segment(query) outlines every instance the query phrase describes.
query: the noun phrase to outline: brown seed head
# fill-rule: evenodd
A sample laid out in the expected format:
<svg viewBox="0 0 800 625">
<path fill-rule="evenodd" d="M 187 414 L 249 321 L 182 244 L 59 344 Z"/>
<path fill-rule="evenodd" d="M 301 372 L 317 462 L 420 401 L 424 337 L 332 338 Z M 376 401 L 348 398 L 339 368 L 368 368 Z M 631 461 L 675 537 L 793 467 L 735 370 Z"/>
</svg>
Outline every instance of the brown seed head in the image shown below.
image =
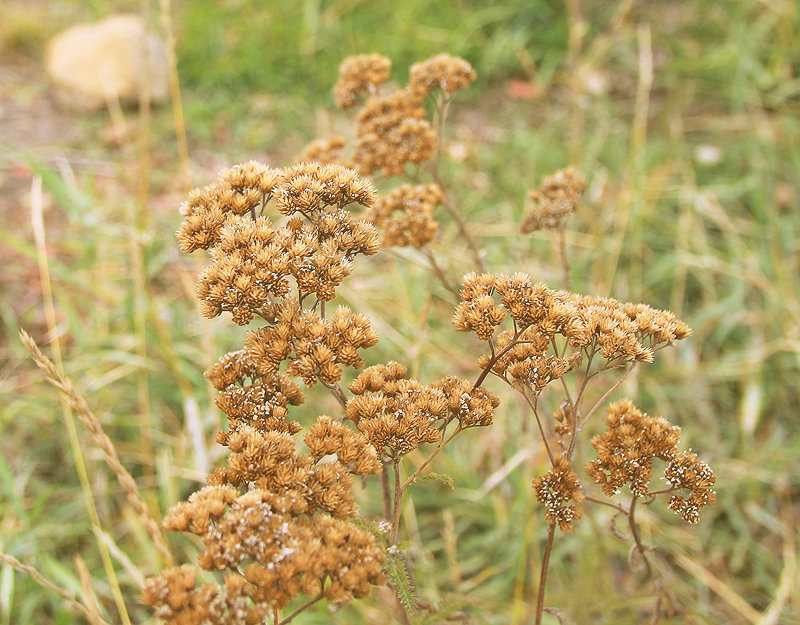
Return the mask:
<svg viewBox="0 0 800 625">
<path fill-rule="evenodd" d="M 410 78 L 409 89 L 417 98 L 421 99 L 436 88 L 440 88 L 449 96 L 457 91 L 466 87 L 474 81 L 477 75 L 471 65 L 464 59 L 446 54 L 438 54 L 423 62 L 412 65 L 410 69 Z"/>
<path fill-rule="evenodd" d="M 374 93 L 377 86 L 382 83 L 389 77 L 391 69 L 391 60 L 379 54 L 366 54 L 346 58 L 341 64 L 339 70 L 339 80 L 334 88 L 334 99 L 337 107 L 344 109 L 354 106 L 356 102 L 356 96 L 362 93 Z"/>
<path fill-rule="evenodd" d="M 521 226 L 521 232 L 527 233 L 542 229 L 559 230 L 563 228 L 568 217 L 576 211 L 580 199 L 586 189 L 586 181 L 572 168 L 557 171 L 553 176 L 546 178 L 539 189 L 529 192 L 529 198 L 537 205 L 525 217 Z"/>
<path fill-rule="evenodd" d="M 553 468 L 543 476 L 533 480 L 533 486 L 538 501 L 545 506 L 545 519 L 552 525 L 557 523 L 561 531 L 570 531 L 573 527 L 573 521 L 583 517 L 583 502 L 585 498 L 576 474 L 567 458 L 560 455 L 555 457 Z"/>
<path fill-rule="evenodd" d="M 607 430 L 602 434 L 594 437 L 591 442 L 597 453 L 597 459 L 587 463 L 587 473 L 596 483 L 601 485 L 604 493 L 609 496 L 618 492 L 624 484 L 629 484 L 631 492 L 640 498 L 646 495 L 652 476 L 654 457 L 669 461 L 676 453 L 676 446 L 679 441 L 680 429 L 661 418 L 651 417 L 637 409 L 629 399 L 609 404 L 606 417 Z"/>
<path fill-rule="evenodd" d="M 381 196 L 378 200 L 364 215 L 365 219 L 384 231 L 382 240 L 383 246 L 413 246 L 419 249 L 432 241 L 438 229 L 438 224 L 434 216 L 434 207 L 445 202 L 444 195 L 437 185 L 413 185 L 405 184 L 395 189 L 387 195 Z"/>
</svg>

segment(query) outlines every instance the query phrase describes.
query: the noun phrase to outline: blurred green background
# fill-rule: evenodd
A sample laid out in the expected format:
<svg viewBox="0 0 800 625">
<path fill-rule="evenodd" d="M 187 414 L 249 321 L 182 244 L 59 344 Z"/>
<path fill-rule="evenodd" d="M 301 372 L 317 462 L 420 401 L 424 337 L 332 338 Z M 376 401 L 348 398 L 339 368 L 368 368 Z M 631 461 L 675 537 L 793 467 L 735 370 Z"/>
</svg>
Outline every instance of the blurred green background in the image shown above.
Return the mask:
<svg viewBox="0 0 800 625">
<path fill-rule="evenodd" d="M 179 256 L 174 235 L 187 185 L 205 185 L 220 168 L 254 157 L 275 166 L 288 165 L 310 139 L 349 132 L 352 116 L 334 109 L 330 95 L 340 60 L 354 53 L 379 52 L 394 60 L 393 82 L 404 84 L 409 65 L 441 51 L 465 57 L 476 67 L 479 80 L 454 101 L 443 141 L 442 176 L 476 234 L 492 271 L 524 271 L 552 286 L 670 308 L 694 328 L 694 335 L 641 369 L 617 394 L 683 427 L 682 446 L 690 446 L 718 472 L 718 501 L 694 528 L 654 506 L 641 515 L 646 542 L 656 546 L 661 570 L 683 612 L 661 623 L 800 623 L 797 531 L 799 503 L 800 221 L 800 22 L 795 1 L 520 2 L 197 1 L 172 4 L 171 13 L 187 134 L 189 179 L 182 168 L 172 107 L 167 103 L 144 117 L 134 109 L 83 114 L 57 106 L 41 65 L 47 40 L 66 26 L 124 10 L 144 16 L 163 35 L 165 2 L 6 0 L 0 8 L 0 392 L 0 550 L 30 564 L 71 593 L 83 595 L 74 557 L 85 559 L 107 621 L 120 622 L 89 521 L 55 390 L 47 386 L 16 337 L 20 326 L 52 349 L 53 321 L 67 372 L 105 427 L 154 511 L 187 496 L 221 455 L 212 438 L 222 421 L 201 374 L 208 364 L 241 342 L 241 332 L 226 319 L 202 321 L 192 298 L 192 283 L 202 261 Z M 507 395 L 495 426 L 463 435 L 433 468 L 456 479 L 453 491 L 432 480 L 411 489 L 404 529 L 421 596 L 428 603 L 448 602 L 474 623 L 530 623 L 545 525 L 529 483 L 546 470 L 538 437 L 514 396 Z M 479 345 L 451 328 L 452 303 L 415 251 L 399 251 L 363 260 L 341 291 L 344 303 L 370 314 L 382 339 L 367 361 L 400 360 L 425 382 L 449 373 L 474 377 Z M 557 539 L 546 604 L 558 607 L 568 623 L 649 623 L 654 593 L 641 570 L 627 564 L 629 545 L 610 535 L 606 510 L 590 510 L 575 532 Z M 137 597 L 140 578 L 158 572 L 158 557 L 85 431 L 80 433 L 102 528 L 133 623 L 149 622 Z M 556 248 L 549 235 L 519 235 L 527 190 L 571 163 L 590 183 L 582 207 L 567 227 L 573 277 L 563 285 Z M 57 595 L 6 566 L 0 568 L 0 624 L 82 622 Z M 296 620 L 302 623 L 385 623 L 388 599 L 378 592 L 331 615 L 325 606 Z M 434 252 L 454 276 L 474 268 L 446 217 Z M 312 392 L 299 420 L 335 410 L 328 397 Z M 41 266 L 44 251 L 52 281 L 53 318 L 48 319 Z M 190 561 L 197 548 L 180 536 L 169 537 L 181 561 Z M 33 236 L 37 201 L 44 214 L 45 243 Z M 379 513 L 370 489 L 362 494 L 365 513 Z"/>
</svg>

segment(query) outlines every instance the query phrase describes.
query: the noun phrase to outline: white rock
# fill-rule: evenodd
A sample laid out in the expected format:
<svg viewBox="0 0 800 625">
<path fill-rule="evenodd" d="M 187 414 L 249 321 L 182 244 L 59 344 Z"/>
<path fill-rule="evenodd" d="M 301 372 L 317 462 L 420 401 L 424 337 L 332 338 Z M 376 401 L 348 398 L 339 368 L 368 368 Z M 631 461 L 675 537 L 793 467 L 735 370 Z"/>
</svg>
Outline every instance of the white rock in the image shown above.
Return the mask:
<svg viewBox="0 0 800 625">
<path fill-rule="evenodd" d="M 168 94 L 168 68 L 164 43 L 158 36 L 147 32 L 144 21 L 137 15 L 117 14 L 95 23 L 74 26 L 57 35 L 49 44 L 46 55 L 46 71 L 58 89 L 59 95 L 69 103 L 85 109 L 98 109 L 115 100 L 125 103 L 137 102 L 142 88 L 147 84 L 152 102 L 164 101 Z"/>
</svg>

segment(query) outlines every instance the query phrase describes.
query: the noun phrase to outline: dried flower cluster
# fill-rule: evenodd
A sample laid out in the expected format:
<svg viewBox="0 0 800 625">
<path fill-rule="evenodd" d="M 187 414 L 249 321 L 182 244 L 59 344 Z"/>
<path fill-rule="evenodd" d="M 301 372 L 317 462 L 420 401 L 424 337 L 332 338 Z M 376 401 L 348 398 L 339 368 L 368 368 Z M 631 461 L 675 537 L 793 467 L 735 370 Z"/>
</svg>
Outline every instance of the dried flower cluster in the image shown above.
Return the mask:
<svg viewBox="0 0 800 625">
<path fill-rule="evenodd" d="M 690 329 L 669 311 L 657 310 L 641 304 L 626 304 L 613 299 L 578 295 L 565 291 L 554 291 L 541 284 L 534 284 L 525 273 L 510 274 L 470 274 L 464 277 L 460 303 L 454 314 L 453 323 L 459 331 L 475 332 L 478 338 L 489 343 L 492 351 L 478 359 L 482 369 L 490 365 L 492 372 L 518 387 L 528 386 L 538 393 L 549 383 L 580 364 L 584 357 L 591 358 L 597 353 L 610 362 L 638 361 L 649 362 L 653 359 L 653 347 L 684 338 L 690 334 Z M 577 351 L 567 356 L 565 347 L 559 354 L 547 355 L 557 336 L 566 337 L 567 345 Z M 495 337 L 496 330 L 508 316 L 513 321 L 513 330 L 502 331 Z"/>
<path fill-rule="evenodd" d="M 351 270 L 354 256 L 374 254 L 380 246 L 376 229 L 366 221 L 352 216 L 344 207 L 353 203 L 367 208 L 375 200 L 375 190 L 353 171 L 337 164 L 305 163 L 279 171 L 254 162 L 224 171 L 215 184 L 193 193 L 184 209 L 186 219 L 178 235 L 185 252 L 210 247 L 211 265 L 199 276 L 198 293 L 203 314 L 213 317 L 227 310 L 238 324 L 248 323 L 256 316 L 266 324 L 247 333 L 244 349 L 229 353 L 205 372 L 219 392 L 216 403 L 228 416 L 228 429 L 216 438 L 230 450 L 226 466 L 209 474 L 206 487 L 170 509 L 164 523 L 167 529 L 195 533 L 206 546 L 198 561 L 200 568 L 223 572 L 223 583 L 196 586 L 193 567 L 174 568 L 147 582 L 142 600 L 155 608 L 156 616 L 168 623 L 258 624 L 300 594 L 318 595 L 336 603 L 367 595 L 371 585 L 384 583 L 382 567 L 386 557 L 371 533 L 348 522 L 358 511 L 353 495 L 354 477 L 380 473 L 383 467 L 372 441 L 362 433 L 326 416 L 320 416 L 304 436 L 308 454 L 298 454 L 294 437 L 302 425 L 288 419 L 289 408 L 305 401 L 297 376 L 309 387 L 319 382 L 331 386 L 341 378 L 343 366 L 364 367 L 364 361 L 357 351 L 374 345 L 378 338 L 366 317 L 341 306 L 326 317 L 324 304 Z M 280 223 L 263 214 L 272 200 Z"/>
<path fill-rule="evenodd" d="M 357 254 L 373 255 L 379 247 L 378 235 L 373 226 L 353 216 L 343 208 L 350 203 L 369 207 L 377 195 L 370 184 L 359 179 L 355 172 L 339 165 L 308 163 L 281 170 L 272 170 L 252 164 L 245 164 L 248 174 L 235 180 L 257 181 L 261 186 L 244 187 L 240 185 L 229 189 L 230 193 L 219 191 L 234 177 L 227 170 L 210 193 L 203 191 L 192 196 L 204 200 L 194 204 L 178 234 L 184 251 L 210 247 L 212 262 L 202 275 L 197 289 L 203 315 L 211 317 L 230 311 L 235 322 L 244 325 L 270 307 L 272 302 L 287 295 L 290 289 L 289 277 L 294 277 L 300 296 L 313 293 L 320 300 L 332 299 L 337 286 L 352 270 L 352 260 Z M 260 205 L 262 210 L 273 197 L 277 211 L 292 218 L 278 228 L 266 217 L 246 218 L 240 217 Z M 220 197 L 247 197 L 247 209 L 241 212 L 221 203 Z"/>
<path fill-rule="evenodd" d="M 328 600 L 340 602 L 367 595 L 371 584 L 384 582 L 381 567 L 384 557 L 371 534 L 350 523 L 325 515 L 305 516 L 306 500 L 291 493 L 277 494 L 258 488 L 241 494 L 232 486 L 208 486 L 190 496 L 189 500 L 170 509 L 164 523 L 167 529 L 190 532 L 199 536 L 206 547 L 199 557 L 199 566 L 204 569 L 224 571 L 225 575 L 222 586 L 211 583 L 195 588 L 195 573 L 192 567 L 185 566 L 169 570 L 158 577 L 148 580 L 143 593 L 143 602 L 154 607 L 156 616 L 168 623 L 213 623 L 221 625 L 259 623 L 275 609 L 280 609 L 299 594 L 313 595 L 322 591 Z"/>
<path fill-rule="evenodd" d="M 373 93 L 378 85 L 388 79 L 391 69 L 391 60 L 379 54 L 366 54 L 347 58 L 341 64 L 339 70 L 339 79 L 334 88 L 334 97 L 336 106 L 343 109 L 354 106 L 357 102 L 356 96 L 363 93 Z"/>
<path fill-rule="evenodd" d="M 668 504 L 669 509 L 682 516 L 684 520 L 690 523 L 699 523 L 699 509 L 712 504 L 716 501 L 716 494 L 713 487 L 716 482 L 716 477 L 712 469 L 706 464 L 698 460 L 697 455 L 690 451 L 675 454 L 671 459 L 670 463 L 665 471 L 665 479 L 676 490 L 690 490 L 688 496 L 674 495 L 670 497 Z"/>
<path fill-rule="evenodd" d="M 443 427 L 452 419 L 456 419 L 461 428 L 489 425 L 492 420 L 493 412 L 500 402 L 496 396 L 464 379 L 448 377 L 430 386 L 425 386 L 414 380 L 406 379 L 406 368 L 398 363 L 391 362 L 384 365 L 377 365 L 365 369 L 347 388 L 356 396 L 348 402 L 346 414 L 379 452 L 396 460 L 424 443 L 434 443 L 441 440 Z"/>
<path fill-rule="evenodd" d="M 583 502 L 585 498 L 576 474 L 567 458 L 562 455 L 554 457 L 553 467 L 544 475 L 534 480 L 533 486 L 537 499 L 545 508 L 545 517 L 549 524 L 558 524 L 560 530 L 565 532 L 573 529 L 573 521 L 581 519 L 583 515 Z"/>
<path fill-rule="evenodd" d="M 628 399 L 611 404 L 607 409 L 606 421 L 607 429 L 603 434 L 594 437 L 591 442 L 597 453 L 597 460 L 590 461 L 587 465 L 587 472 L 597 484 L 601 485 L 603 492 L 607 495 L 617 494 L 623 485 L 629 484 L 631 492 L 640 498 L 646 495 L 652 476 L 654 457 L 669 461 L 675 452 L 675 446 L 679 443 L 680 429 L 670 424 L 664 419 L 651 417 L 637 409 Z"/>
<path fill-rule="evenodd" d="M 477 78 L 476 72 L 468 62 L 461 58 L 443 53 L 434 56 L 421 63 L 413 64 L 410 69 L 410 75 L 409 90 L 419 98 L 426 96 L 434 90 L 440 88 L 449 96 L 457 91 L 467 87 Z"/>
<path fill-rule="evenodd" d="M 437 142 L 436 133 L 426 117 L 426 112 L 419 101 L 409 91 L 403 90 L 392 94 L 376 96 L 369 98 L 357 116 L 355 144 L 352 160 L 356 169 L 363 174 L 370 174 L 379 169 L 384 176 L 395 176 L 404 174 L 408 163 L 418 164 L 428 160 L 433 156 Z"/>
<path fill-rule="evenodd" d="M 521 232 L 528 233 L 543 229 L 558 230 L 563 228 L 568 217 L 576 211 L 578 202 L 586 189 L 586 181 L 572 168 L 572 167 L 557 171 L 554 175 L 546 178 L 538 190 L 533 190 L 529 193 L 529 197 L 536 205 L 525 217 L 521 225 Z"/>
<path fill-rule="evenodd" d="M 434 216 L 434 208 L 445 201 L 444 195 L 439 187 L 434 185 L 416 185 L 404 184 L 385 195 L 381 196 L 365 214 L 365 218 L 382 231 L 382 245 L 387 246 L 413 246 L 417 248 L 423 247 L 433 240 L 438 229 L 438 224 Z"/>
<path fill-rule="evenodd" d="M 327 139 L 317 139 L 306 145 L 302 152 L 296 159 L 296 163 L 314 162 L 326 164 L 335 163 L 350 166 L 345 160 L 344 155 L 344 151 L 346 144 L 346 140 L 338 137 Z"/>
<path fill-rule="evenodd" d="M 717 479 L 709 466 L 699 461 L 694 453 L 677 451 L 676 447 L 679 441 L 680 429 L 662 418 L 651 417 L 637 409 L 628 399 L 610 404 L 607 410 L 606 421 L 607 429 L 603 434 L 595 436 L 591 442 L 597 453 L 597 459 L 587 462 L 587 473 L 602 489 L 607 496 L 618 493 L 621 487 L 628 484 L 633 495 L 637 497 L 646 497 L 653 472 L 653 459 L 658 458 L 669 463 L 665 471 L 665 479 L 675 490 L 684 489 L 691 491 L 687 498 L 677 495 L 671 497 L 668 506 L 690 523 L 697 523 L 699 519 L 699 509 L 716 501 L 712 487 Z"/>
</svg>

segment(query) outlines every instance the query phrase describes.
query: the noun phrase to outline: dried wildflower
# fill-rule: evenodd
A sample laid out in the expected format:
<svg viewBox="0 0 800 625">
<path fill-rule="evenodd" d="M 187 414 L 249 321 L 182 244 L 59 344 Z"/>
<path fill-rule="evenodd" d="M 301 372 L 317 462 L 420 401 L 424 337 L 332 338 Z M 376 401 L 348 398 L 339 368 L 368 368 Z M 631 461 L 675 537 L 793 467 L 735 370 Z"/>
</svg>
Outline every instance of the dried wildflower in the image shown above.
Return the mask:
<svg viewBox="0 0 800 625">
<path fill-rule="evenodd" d="M 529 387 L 537 394 L 541 392 L 546 385 L 564 375 L 569 367 L 565 359 L 555 356 L 548 356 L 545 352 L 551 346 L 548 336 L 542 333 L 536 328 L 528 328 L 520 335 L 517 343 L 511 347 L 512 334 L 506 331 L 498 336 L 497 344 L 503 354 L 496 359 L 491 370 L 496 374 L 507 379 L 511 378 L 511 384 L 516 388 Z M 489 362 L 488 356 L 484 356 L 479 362 L 479 366 L 486 367 Z"/>
<path fill-rule="evenodd" d="M 338 164 L 301 163 L 283 170 L 281 179 L 274 189 L 276 207 L 281 214 L 289 216 L 299 212 L 305 214 L 332 206 L 340 208 L 353 203 L 366 207 L 370 206 L 376 198 L 376 190 L 370 182 L 361 179 L 355 171 Z"/>
<path fill-rule="evenodd" d="M 225 596 L 241 598 L 240 608 L 262 615 L 266 608 L 283 608 L 294 596 L 318 593 L 323 581 L 330 580 L 332 588 L 326 588 L 326 596 L 333 601 L 344 601 L 367 594 L 370 584 L 383 583 L 381 568 L 384 557 L 371 534 L 344 521 L 323 515 L 303 516 L 296 497 L 277 496 L 262 489 L 255 489 L 240 495 L 232 487 L 206 487 L 168 512 L 165 522 L 167 528 L 192 532 L 202 538 L 205 548 L 199 559 L 201 568 L 228 571 Z M 194 574 L 192 567 L 181 567 L 148 581 L 145 591 L 145 602 L 160 608 L 165 618 L 178 618 L 178 609 L 193 608 L 187 617 L 213 612 L 219 598 L 212 585 L 193 592 Z M 172 611 L 168 614 L 164 604 Z"/>
<path fill-rule="evenodd" d="M 242 424 L 246 423 L 262 431 L 278 431 L 293 434 L 302 429 L 298 422 L 288 421 L 288 405 L 300 405 L 304 400 L 304 396 L 298 384 L 288 377 L 281 375 L 275 375 L 260 379 L 251 384 L 240 386 L 233 384 L 226 387 L 216 399 L 216 404 L 228 417 L 230 430 L 236 430 Z M 217 437 L 217 442 L 227 446 L 227 433 L 220 432 Z"/>
<path fill-rule="evenodd" d="M 381 464 L 375 449 L 361 433 L 345 426 L 341 423 L 326 416 L 320 416 L 304 438 L 310 456 L 316 461 L 329 454 L 336 454 L 337 460 L 347 466 L 352 467 L 352 472 L 359 475 L 376 474 L 381 473 Z"/>
<path fill-rule="evenodd" d="M 672 425 L 664 419 L 651 417 L 637 409 L 630 400 L 622 400 L 611 404 L 608 408 L 606 418 L 607 429 L 602 435 L 594 436 L 591 442 L 597 453 L 597 459 L 587 463 L 587 472 L 596 483 L 601 485 L 603 492 L 609 496 L 618 492 L 623 485 L 629 484 L 631 492 L 636 496 L 641 497 L 646 495 L 652 476 L 654 457 L 668 461 L 674 456 L 680 435 L 680 428 Z"/>
<path fill-rule="evenodd" d="M 313 386 L 318 380 L 331 385 L 341 379 L 342 371 L 341 365 L 361 368 L 365 363 L 357 351 L 372 346 L 377 342 L 377 336 L 365 315 L 354 313 L 344 306 L 338 307 L 330 319 L 324 318 L 315 312 L 302 310 L 296 300 L 291 300 L 275 307 L 267 317 L 269 325 L 246 333 L 245 344 L 249 357 L 253 359 L 258 374 L 266 377 L 275 375 L 283 362 L 288 361 L 286 374 L 301 377 L 307 386 Z"/>
<path fill-rule="evenodd" d="M 268 304 L 273 298 L 285 296 L 290 291 L 287 277 L 290 273 L 289 259 L 284 248 L 274 242 L 275 232 L 267 218 L 260 217 L 256 220 L 238 218 L 231 220 L 222 228 L 219 242 L 211 251 L 212 262 L 200 277 L 197 289 L 197 295 L 201 303 L 201 312 L 208 317 L 218 316 L 224 311 L 229 311 L 237 324 L 244 325 L 252 320 L 254 312 Z"/>
<path fill-rule="evenodd" d="M 461 301 L 454 313 L 453 322 L 458 330 L 475 332 L 479 339 L 490 343 L 494 351 L 479 358 L 479 366 L 485 368 L 491 364 L 493 372 L 500 376 L 511 376 L 515 385 L 529 386 L 538 394 L 546 384 L 581 364 L 584 350 L 588 355 L 599 354 L 609 362 L 632 361 L 651 362 L 655 345 L 681 339 L 691 334 L 689 328 L 668 311 L 657 310 L 641 304 L 625 304 L 614 299 L 583 296 L 565 291 L 554 291 L 541 284 L 533 284 L 527 275 L 519 273 L 514 275 L 470 274 L 464 277 Z M 557 334 L 564 337 L 575 352 L 551 356 L 547 354 Z M 512 319 L 514 331 L 495 332 L 507 316 Z"/>
<path fill-rule="evenodd" d="M 382 83 L 389 77 L 391 69 L 391 60 L 379 54 L 366 54 L 349 57 L 342 62 L 339 69 L 339 79 L 334 88 L 334 99 L 337 107 L 344 109 L 354 106 L 356 102 L 356 96 L 365 92 L 374 93 L 377 86 Z"/>
<path fill-rule="evenodd" d="M 678 495 L 671 496 L 668 503 L 669 509 L 680 515 L 685 521 L 695 524 L 699 521 L 699 509 L 712 504 L 716 501 L 716 494 L 712 487 L 716 482 L 716 475 L 708 465 L 700 461 L 695 453 L 689 452 L 675 453 L 665 471 L 665 479 L 673 488 L 689 490 L 690 494 L 685 497 Z"/>
<path fill-rule="evenodd" d="M 561 531 L 570 531 L 573 527 L 573 521 L 583 517 L 583 508 L 582 504 L 585 498 L 576 475 L 567 457 L 560 455 L 555 457 L 552 469 L 547 473 L 533 481 L 533 487 L 538 501 L 545 506 L 545 518 L 551 525 L 557 523 Z"/>
<path fill-rule="evenodd" d="M 446 418 L 449 406 L 448 397 L 441 389 L 422 385 L 415 380 L 405 380 L 405 369 L 392 362 L 387 365 L 377 365 L 366 369 L 348 387 L 356 396 L 347 403 L 346 415 L 353 421 L 379 453 L 384 453 L 396 459 L 423 444 L 441 441 L 441 433 L 437 428 L 437 422 Z"/>
<path fill-rule="evenodd" d="M 421 248 L 433 240 L 438 229 L 438 224 L 434 216 L 434 207 L 441 204 L 445 201 L 444 195 L 437 185 L 413 185 L 405 184 L 382 196 L 378 200 L 365 214 L 365 219 L 383 230 L 382 245 L 387 246 L 405 246 L 412 245 L 417 248 Z"/>
<path fill-rule="evenodd" d="M 219 243 L 223 227 L 231 217 L 244 215 L 268 201 L 275 186 L 281 178 L 281 173 L 255 161 L 252 161 L 221 171 L 216 182 L 201 189 L 196 189 L 191 192 L 188 199 L 181 207 L 181 213 L 186 217 L 178 233 L 181 250 L 189 254 L 197 249 L 207 249 Z"/>
<path fill-rule="evenodd" d="M 437 141 L 435 132 L 426 118 L 425 111 L 408 91 L 401 91 L 394 94 L 369 98 L 358 116 L 356 130 L 356 144 L 352 159 L 357 170 L 363 174 L 371 174 L 377 169 L 387 176 L 404 174 L 407 163 L 418 163 L 428 160 L 433 156 Z"/>
<path fill-rule="evenodd" d="M 331 163 L 345 164 L 343 157 L 343 150 L 346 144 L 344 139 L 338 137 L 329 139 L 318 139 L 311 142 L 305 146 L 301 153 L 296 159 L 296 163 L 301 163 L 314 162 L 326 164 Z"/>
<path fill-rule="evenodd" d="M 357 254 L 373 255 L 379 247 L 378 233 L 370 223 L 355 218 L 342 208 L 349 204 L 371 205 L 376 195 L 375 189 L 350 169 L 334 164 L 304 163 L 278 172 L 250 163 L 223 173 L 217 186 L 226 185 L 229 194 L 242 199 L 239 207 L 221 213 L 218 206 L 208 210 L 198 208 L 188 216 L 181 234 L 184 250 L 191 251 L 200 247 L 211 247 L 212 264 L 201 275 L 197 291 L 203 314 L 212 318 L 228 310 L 238 324 L 245 325 L 276 299 L 287 296 L 290 288 L 289 277 L 293 276 L 301 293 L 313 293 L 321 300 L 331 300 L 340 282 L 352 271 L 352 260 Z M 274 196 L 277 210 L 286 216 L 296 216 L 277 230 L 266 217 L 247 219 L 240 216 L 269 201 Z M 212 213 L 218 217 L 213 219 L 213 228 L 195 228 L 193 219 L 203 219 Z"/>
<path fill-rule="evenodd" d="M 496 277 L 490 274 L 480 274 L 470 273 L 464 277 L 461 295 L 462 301 L 456 309 L 453 319 L 453 323 L 459 331 L 474 331 L 480 340 L 487 341 L 493 335 L 496 326 L 500 325 L 505 318 L 506 314 L 502 307 L 496 304 L 492 296 L 494 292 Z"/>
<path fill-rule="evenodd" d="M 471 381 L 453 376 L 448 376 L 433 385 L 433 388 L 441 389 L 448 398 L 448 404 L 451 415 L 457 420 L 462 428 L 478 426 L 489 426 L 492 422 L 494 411 L 500 404 L 499 398 L 494 394 L 480 387 L 475 388 Z"/>
<path fill-rule="evenodd" d="M 461 58 L 452 56 L 448 54 L 438 54 L 423 62 L 412 65 L 410 69 L 410 78 L 409 89 L 417 98 L 422 98 L 436 88 L 440 88 L 449 96 L 457 91 L 466 87 L 476 79 L 476 72 L 468 62 Z"/>
<path fill-rule="evenodd" d="M 571 167 L 558 171 L 552 176 L 546 178 L 539 189 L 530 192 L 529 197 L 537 206 L 525 216 L 521 226 L 521 232 L 527 233 L 542 229 L 558 230 L 563 228 L 568 217 L 576 211 L 579 200 L 586 189 L 586 181 Z"/>
</svg>

